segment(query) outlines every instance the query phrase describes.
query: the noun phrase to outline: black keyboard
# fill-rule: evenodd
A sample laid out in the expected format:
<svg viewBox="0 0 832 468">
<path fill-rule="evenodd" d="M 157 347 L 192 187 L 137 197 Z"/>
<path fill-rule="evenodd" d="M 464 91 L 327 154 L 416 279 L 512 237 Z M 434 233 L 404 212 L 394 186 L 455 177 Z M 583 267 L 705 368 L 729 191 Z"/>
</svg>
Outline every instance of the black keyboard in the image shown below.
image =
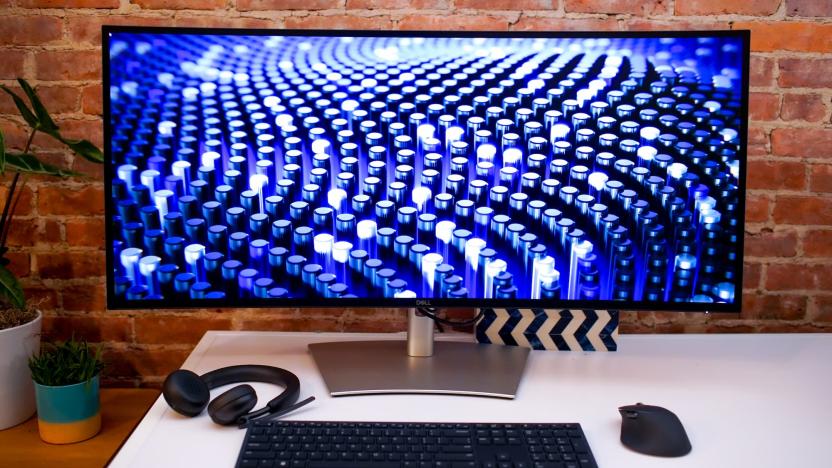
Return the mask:
<svg viewBox="0 0 832 468">
<path fill-rule="evenodd" d="M 355 422 L 262 421 L 249 425 L 237 463 L 238 467 L 361 468 L 458 468 L 593 468 L 597 466 L 580 425 L 576 423 L 542 424 L 470 423 L 377 423 Z"/>
</svg>

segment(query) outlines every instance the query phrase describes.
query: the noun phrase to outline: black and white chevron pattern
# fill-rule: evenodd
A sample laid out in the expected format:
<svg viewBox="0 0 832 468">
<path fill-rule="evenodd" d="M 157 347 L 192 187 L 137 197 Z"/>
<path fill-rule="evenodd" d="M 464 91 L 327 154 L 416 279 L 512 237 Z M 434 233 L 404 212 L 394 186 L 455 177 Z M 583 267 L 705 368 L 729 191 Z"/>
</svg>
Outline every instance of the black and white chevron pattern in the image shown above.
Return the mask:
<svg viewBox="0 0 832 468">
<path fill-rule="evenodd" d="M 518 346 L 542 350 L 579 351 L 616 351 L 618 336 L 618 311 L 605 310 L 531 309 L 495 309 L 485 308 L 481 319 L 477 323 L 475 331 L 477 342 Z"/>
</svg>

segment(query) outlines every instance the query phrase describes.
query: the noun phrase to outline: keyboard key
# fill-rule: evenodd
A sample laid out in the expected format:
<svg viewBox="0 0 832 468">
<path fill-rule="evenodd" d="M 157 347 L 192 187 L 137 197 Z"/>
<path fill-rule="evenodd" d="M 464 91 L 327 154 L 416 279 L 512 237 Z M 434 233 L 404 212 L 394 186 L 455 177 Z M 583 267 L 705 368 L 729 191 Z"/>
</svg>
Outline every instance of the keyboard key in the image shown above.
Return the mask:
<svg viewBox="0 0 832 468">
<path fill-rule="evenodd" d="M 354 461 L 346 461 L 328 462 L 330 461 L 321 462 L 315 461 L 317 462 L 310 462 L 307 466 L 307 468 L 356 468 L 357 466 Z M 359 465 L 363 468 L 400 468 L 400 464 L 396 462 L 369 462 Z"/>
</svg>

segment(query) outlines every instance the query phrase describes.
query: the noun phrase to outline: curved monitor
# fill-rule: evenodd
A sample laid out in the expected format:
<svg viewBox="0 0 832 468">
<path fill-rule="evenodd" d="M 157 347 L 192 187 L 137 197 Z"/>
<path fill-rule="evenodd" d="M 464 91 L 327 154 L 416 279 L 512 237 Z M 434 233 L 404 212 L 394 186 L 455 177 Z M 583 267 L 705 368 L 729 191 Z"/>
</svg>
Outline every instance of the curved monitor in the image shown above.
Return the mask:
<svg viewBox="0 0 832 468">
<path fill-rule="evenodd" d="M 104 60 L 107 203 L 108 305 L 112 308 L 227 306 L 493 306 L 738 311 L 741 299 L 748 79 L 748 31 L 593 33 L 542 33 L 237 30 L 104 27 Z"/>
</svg>

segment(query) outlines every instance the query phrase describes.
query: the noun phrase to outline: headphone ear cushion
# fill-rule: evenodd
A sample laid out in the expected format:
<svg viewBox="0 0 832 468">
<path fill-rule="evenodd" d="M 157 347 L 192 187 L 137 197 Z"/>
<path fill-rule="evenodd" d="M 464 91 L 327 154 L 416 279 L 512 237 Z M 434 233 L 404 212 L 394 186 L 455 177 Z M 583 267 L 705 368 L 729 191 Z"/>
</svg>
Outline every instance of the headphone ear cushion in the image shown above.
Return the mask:
<svg viewBox="0 0 832 468">
<path fill-rule="evenodd" d="M 215 423 L 222 425 L 229 425 L 236 424 L 239 419 L 250 412 L 255 406 L 257 402 L 257 396 L 255 390 L 249 384 L 240 385 L 229 390 L 212 400 L 208 406 L 208 414 Z"/>
<path fill-rule="evenodd" d="M 195 373 L 189 370 L 180 369 L 168 375 L 163 384 L 163 396 L 170 407 L 177 412 L 185 416 L 193 417 L 199 415 L 209 402 L 210 396 L 209 390 L 205 382 Z"/>
</svg>

